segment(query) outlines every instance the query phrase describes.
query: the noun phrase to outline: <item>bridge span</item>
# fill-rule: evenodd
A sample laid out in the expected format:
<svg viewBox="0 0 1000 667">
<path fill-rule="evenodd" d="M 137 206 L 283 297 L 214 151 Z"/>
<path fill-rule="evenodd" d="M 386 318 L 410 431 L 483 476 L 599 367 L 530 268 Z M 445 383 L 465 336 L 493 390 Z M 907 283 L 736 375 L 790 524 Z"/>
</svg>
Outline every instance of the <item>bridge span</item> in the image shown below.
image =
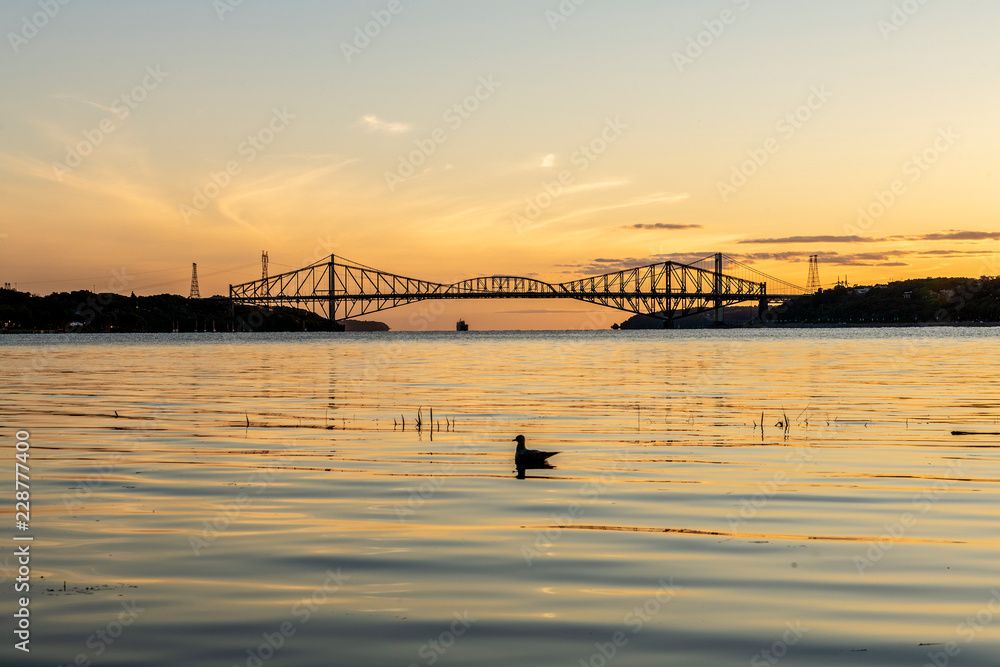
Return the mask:
<svg viewBox="0 0 1000 667">
<path fill-rule="evenodd" d="M 376 269 L 334 255 L 301 269 L 230 287 L 231 303 L 266 307 L 285 306 L 305 309 L 337 322 L 348 320 L 426 300 L 473 299 L 571 299 L 668 321 L 699 313 L 715 311 L 717 321 L 721 321 L 723 307 L 755 301 L 762 317 L 770 304 L 804 295 L 806 290 L 762 273 L 721 253 L 690 264 L 669 261 L 555 284 L 525 277 L 495 276 L 472 278 L 449 284 L 411 278 Z M 743 275 L 732 275 L 726 271 L 728 262 L 730 270 Z"/>
</svg>

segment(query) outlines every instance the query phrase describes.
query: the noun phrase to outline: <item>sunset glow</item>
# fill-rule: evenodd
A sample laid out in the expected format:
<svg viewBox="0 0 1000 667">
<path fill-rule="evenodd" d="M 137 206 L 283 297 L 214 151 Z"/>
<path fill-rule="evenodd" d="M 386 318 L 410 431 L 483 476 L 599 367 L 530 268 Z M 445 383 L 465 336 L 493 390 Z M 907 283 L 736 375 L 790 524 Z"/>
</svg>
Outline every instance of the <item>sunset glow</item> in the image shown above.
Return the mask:
<svg viewBox="0 0 1000 667">
<path fill-rule="evenodd" d="M 5 92 L 0 102 L 0 280 L 38 294 L 76 290 L 187 294 L 191 262 L 199 263 L 202 296 L 228 293 L 228 285 L 260 278 L 260 251 L 269 251 L 272 274 L 296 269 L 333 253 L 396 273 L 445 283 L 479 275 L 507 274 L 561 281 L 593 273 L 596 259 L 609 269 L 724 252 L 796 284 L 806 283 L 809 255 L 820 254 L 822 282 L 878 283 L 912 277 L 997 275 L 998 240 L 995 157 L 1000 151 L 1000 101 L 995 92 L 999 8 L 989 3 L 797 2 L 532 2 L 246 2 L 194 0 L 166 3 L 16 1 L 0 9 L 6 39 L 0 60 Z M 591 310 L 583 304 L 448 304 L 439 328 L 452 328 L 454 317 L 475 315 L 480 328 L 579 328 Z M 413 307 L 381 317 L 395 328 L 412 328 Z M 111 288 L 115 274 L 127 276 L 124 287 Z"/>
</svg>

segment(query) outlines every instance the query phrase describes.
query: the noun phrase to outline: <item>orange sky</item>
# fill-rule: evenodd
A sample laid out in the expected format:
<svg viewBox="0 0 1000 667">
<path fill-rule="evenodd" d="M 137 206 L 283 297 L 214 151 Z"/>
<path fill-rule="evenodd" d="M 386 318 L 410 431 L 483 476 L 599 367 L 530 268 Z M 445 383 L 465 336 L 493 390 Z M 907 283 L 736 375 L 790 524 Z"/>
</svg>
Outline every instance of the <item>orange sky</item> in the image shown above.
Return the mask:
<svg viewBox="0 0 1000 667">
<path fill-rule="evenodd" d="M 5 93 L 0 102 L 0 280 L 36 293 L 75 289 L 109 289 L 116 272 L 129 277 L 127 291 L 188 293 L 191 262 L 198 262 L 202 295 L 227 293 L 228 285 L 259 278 L 261 250 L 269 251 L 272 275 L 333 253 L 397 273 L 446 283 L 477 275 L 512 274 L 562 281 L 608 267 L 726 253 L 794 283 L 805 284 L 810 254 L 820 254 L 822 281 L 881 282 L 911 277 L 998 274 L 995 156 L 1000 152 L 1000 102 L 995 85 L 1000 53 L 993 33 L 1000 7 L 969 0 L 925 4 L 911 15 L 894 12 L 894 2 L 852 0 L 828 4 L 756 1 L 584 3 L 564 17 L 559 2 L 319 2 L 218 4 L 188 0 L 172 3 L 69 3 L 42 22 L 37 3 L 14 0 L 0 8 L 6 43 L 0 53 Z M 462 312 L 486 326 L 580 328 L 592 309 L 566 302 L 449 303 L 436 328 L 450 328 Z M 412 328 L 413 307 L 382 317 L 396 328 Z"/>
</svg>

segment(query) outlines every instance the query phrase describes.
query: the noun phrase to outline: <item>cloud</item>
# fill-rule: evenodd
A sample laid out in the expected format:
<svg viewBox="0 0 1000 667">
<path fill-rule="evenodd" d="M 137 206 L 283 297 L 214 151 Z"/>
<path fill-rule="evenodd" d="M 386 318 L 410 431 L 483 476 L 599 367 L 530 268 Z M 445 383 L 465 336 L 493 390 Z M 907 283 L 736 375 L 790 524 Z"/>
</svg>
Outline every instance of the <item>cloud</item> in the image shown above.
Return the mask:
<svg viewBox="0 0 1000 667">
<path fill-rule="evenodd" d="M 629 184 L 629 181 L 623 180 L 616 181 L 606 181 L 594 183 L 578 184 L 578 185 L 566 187 L 563 192 L 566 194 L 574 194 L 578 192 L 584 192 L 594 190 L 618 187 Z"/>
<path fill-rule="evenodd" d="M 804 244 L 815 243 L 882 243 L 904 241 L 967 241 L 1000 240 L 1000 232 L 989 232 L 948 230 L 950 231 L 915 235 L 898 235 L 886 237 L 838 236 L 827 235 L 748 239 L 738 242 L 742 244 L 785 244 L 800 243 Z"/>
<path fill-rule="evenodd" d="M 682 264 L 693 264 L 703 261 L 708 257 L 709 253 L 679 253 L 675 255 L 655 255 L 644 257 L 607 258 L 598 258 L 588 261 L 569 264 L 557 265 L 557 268 L 563 269 L 562 274 L 572 274 L 574 278 L 587 277 L 658 264 L 670 261 Z"/>
<path fill-rule="evenodd" d="M 699 229 L 704 229 L 703 225 L 693 224 L 658 223 L 657 223 L 653 224 L 637 224 L 623 227 L 624 229 L 643 230 L 676 230 Z"/>
<path fill-rule="evenodd" d="M 812 243 L 871 243 L 882 242 L 886 239 L 872 237 L 850 236 L 793 236 L 791 237 L 749 239 L 738 242 L 741 244 L 782 244 L 801 243 L 805 244 Z"/>
<path fill-rule="evenodd" d="M 114 115 L 117 118 L 119 118 L 119 111 L 117 111 L 111 107 L 95 102 L 89 100 L 78 94 L 69 94 L 58 93 L 49 95 L 50 98 L 55 99 L 65 99 L 74 101 L 100 109 Z"/>
<path fill-rule="evenodd" d="M 542 161 L 540 167 L 543 168 L 550 168 L 554 166 L 556 157 L 554 154 L 550 154 L 545 156 Z"/>
<path fill-rule="evenodd" d="M 408 132 L 412 129 L 412 125 L 405 123 L 383 121 L 374 115 L 366 115 L 361 118 L 361 123 L 370 131 L 375 131 L 384 132 L 390 134 L 402 134 Z"/>
<path fill-rule="evenodd" d="M 988 232 L 966 231 L 949 230 L 945 232 L 926 234 L 918 236 L 902 236 L 890 237 L 894 240 L 919 240 L 928 241 L 951 240 L 968 240 L 972 241 L 987 240 L 1000 240 L 1000 232 Z"/>
<path fill-rule="evenodd" d="M 656 193 L 630 201 L 620 203 L 575 210 L 568 214 L 549 220 L 539 222 L 536 227 L 552 224 L 578 217 L 606 211 L 650 205 L 658 203 L 676 203 L 690 198 L 689 193 L 677 194 Z M 567 194 L 582 190 L 595 189 L 599 187 L 608 187 L 619 185 L 619 181 L 599 184 L 575 186 L 566 190 Z"/>
<path fill-rule="evenodd" d="M 965 258 L 992 255 L 990 251 L 936 250 L 886 250 L 888 251 L 845 254 L 830 252 L 820 254 L 820 265 L 878 267 L 903 267 L 910 266 L 907 260 L 920 259 Z M 787 251 L 768 253 L 752 253 L 732 256 L 733 258 L 748 264 L 753 264 L 760 261 L 806 262 L 812 251 Z"/>
</svg>

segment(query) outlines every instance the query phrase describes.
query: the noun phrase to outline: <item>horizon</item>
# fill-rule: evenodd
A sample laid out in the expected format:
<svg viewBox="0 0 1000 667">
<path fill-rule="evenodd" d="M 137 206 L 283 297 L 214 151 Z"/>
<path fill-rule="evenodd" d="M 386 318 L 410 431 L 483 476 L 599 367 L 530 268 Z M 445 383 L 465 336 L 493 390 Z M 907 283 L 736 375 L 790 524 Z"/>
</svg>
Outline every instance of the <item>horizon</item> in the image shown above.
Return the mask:
<svg viewBox="0 0 1000 667">
<path fill-rule="evenodd" d="M 987 88 L 1000 49 L 990 33 L 1000 8 L 970 1 L 917 5 L 853 0 L 830 7 L 748 1 L 604 4 L 584 2 L 414 3 L 402 0 L 329 4 L 306 0 L 280 6 L 225 0 L 139 7 L 117 0 L 91 5 L 16 0 L 0 10 L 6 40 L 0 69 L 10 91 L 0 102 L 0 162 L 3 221 L 0 225 L 0 281 L 31 293 L 101 290 L 126 275 L 125 294 L 188 293 L 191 263 L 197 263 L 202 294 L 228 295 L 228 286 L 259 279 L 261 250 L 269 253 L 271 275 L 297 269 L 335 253 L 386 271 L 446 283 L 477 276 L 517 275 L 556 283 L 614 270 L 723 252 L 793 284 L 806 284 L 809 255 L 819 255 L 822 286 L 846 279 L 860 285 L 928 277 L 1000 275 L 993 158 L 1000 146 L 995 124 L 1000 102 Z M 439 316 L 489 328 L 576 329 L 603 309 L 584 305 L 449 303 Z M 413 305 L 378 316 L 395 330 L 409 328 L 420 307 Z"/>
</svg>

